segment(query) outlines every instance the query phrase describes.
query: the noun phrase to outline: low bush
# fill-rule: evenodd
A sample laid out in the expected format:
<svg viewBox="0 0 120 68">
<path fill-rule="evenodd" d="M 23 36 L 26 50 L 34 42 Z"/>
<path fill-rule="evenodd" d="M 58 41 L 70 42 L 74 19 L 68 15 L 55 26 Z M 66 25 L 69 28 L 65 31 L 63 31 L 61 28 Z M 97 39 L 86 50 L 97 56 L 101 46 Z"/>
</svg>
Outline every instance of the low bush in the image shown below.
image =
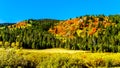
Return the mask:
<svg viewBox="0 0 120 68">
<path fill-rule="evenodd" d="M 120 65 L 120 53 L 52 53 L 36 52 L 30 52 L 30 51 L 28 52 L 23 50 L 7 49 L 3 49 L 1 50 L 0 51 L 1 55 L 0 56 L 0 68 L 7 68 L 5 67 L 12 68 L 19 68 L 17 67 L 24 68 L 88 68 L 93 67 L 91 68 L 98 67 L 119 67 Z"/>
</svg>

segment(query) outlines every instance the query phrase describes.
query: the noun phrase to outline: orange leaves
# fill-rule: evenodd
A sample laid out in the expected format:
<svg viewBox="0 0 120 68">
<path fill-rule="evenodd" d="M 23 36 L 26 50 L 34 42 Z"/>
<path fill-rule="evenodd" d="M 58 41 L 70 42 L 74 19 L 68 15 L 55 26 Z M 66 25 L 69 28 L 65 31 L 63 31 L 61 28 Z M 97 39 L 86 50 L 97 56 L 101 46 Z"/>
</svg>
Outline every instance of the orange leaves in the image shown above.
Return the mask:
<svg viewBox="0 0 120 68">
<path fill-rule="evenodd" d="M 107 23 L 103 26 L 106 28 L 108 26 L 110 26 L 110 23 Z"/>
<path fill-rule="evenodd" d="M 78 18 L 75 18 L 74 17 L 73 22 L 77 22 L 81 19 Z"/>
<path fill-rule="evenodd" d="M 59 33 L 63 30 L 61 26 L 57 26 L 57 33 Z"/>
<path fill-rule="evenodd" d="M 112 25 L 116 25 L 111 22 L 106 21 L 109 19 L 106 17 L 107 18 L 102 21 L 99 21 L 99 17 L 93 16 L 92 17 L 88 16 L 89 17 L 85 16 L 80 18 L 76 18 L 69 20 L 63 21 L 61 22 L 52 29 L 49 30 L 50 33 L 51 31 L 51 33 L 60 35 L 62 37 L 73 38 L 76 32 L 77 32 L 77 34 L 79 37 L 86 36 L 86 32 L 88 36 L 89 35 L 93 35 L 94 34 L 95 36 L 95 33 L 97 37 L 98 36 L 98 32 L 102 31 L 102 29 L 104 29 L 108 26 Z"/>
<path fill-rule="evenodd" d="M 24 26 L 28 24 L 25 22 L 20 22 L 17 24 L 16 25 L 20 26 Z"/>
<path fill-rule="evenodd" d="M 69 20 L 64 23 L 68 24 L 72 24 L 75 23 L 70 20 Z"/>
<path fill-rule="evenodd" d="M 93 35 L 95 33 L 93 32 L 89 32 L 89 35 Z"/>
<path fill-rule="evenodd" d="M 8 26 L 8 28 L 20 28 L 23 27 L 21 28 L 25 27 L 23 28 L 27 27 L 28 23 L 24 22 L 19 22 L 19 23 L 12 25 Z"/>
<path fill-rule="evenodd" d="M 89 35 L 93 35 L 96 31 L 97 29 L 96 28 L 92 28 L 92 29 L 89 33 Z"/>
<path fill-rule="evenodd" d="M 79 20 L 79 18 L 75 18 L 75 19 L 65 21 L 65 23 L 69 25 L 73 24 L 78 25 L 79 23 L 80 18 Z"/>
<path fill-rule="evenodd" d="M 94 22 L 94 25 L 97 26 L 98 26 L 98 22 Z"/>
<path fill-rule="evenodd" d="M 104 21 L 103 25 L 105 28 L 113 24 L 113 23 L 105 22 Z M 113 26 L 114 26 L 115 25 L 113 25 Z"/>
<path fill-rule="evenodd" d="M 99 28 L 98 27 L 98 31 L 101 31 L 103 29 Z"/>
<path fill-rule="evenodd" d="M 69 38 L 73 39 L 75 37 L 72 35 L 70 35 Z"/>
<path fill-rule="evenodd" d="M 60 25 L 56 26 L 52 29 L 50 28 L 48 31 L 54 34 L 65 35 L 66 33 L 66 31 L 65 31 L 63 26 L 58 26 Z"/>
<path fill-rule="evenodd" d="M 70 30 L 73 31 L 75 30 L 75 27 L 70 27 Z"/>
<path fill-rule="evenodd" d="M 20 22 L 16 24 L 15 23 L 15 27 L 20 28 L 22 26 L 26 26 L 28 24 L 25 22 Z"/>
<path fill-rule="evenodd" d="M 51 29 L 51 27 L 48 31 L 52 33 L 53 33 L 54 30 Z"/>
<path fill-rule="evenodd" d="M 96 28 L 92 28 L 92 31 L 95 32 L 96 32 L 97 29 Z"/>
<path fill-rule="evenodd" d="M 81 29 L 84 28 L 85 25 L 83 21 L 82 23 L 79 24 L 79 26 Z"/>
<path fill-rule="evenodd" d="M 60 22 L 58 25 L 53 28 L 53 29 L 49 29 L 49 32 L 53 33 L 53 34 L 57 34 L 62 36 L 68 36 L 69 38 L 73 38 L 73 35 L 74 33 L 78 27 L 77 26 L 79 26 L 79 18 L 76 18 L 71 20 L 68 20 L 63 22 Z M 68 35 L 68 33 L 70 34 Z M 64 24 L 64 23 L 66 23 Z M 70 33 L 69 32 L 70 32 Z"/>
</svg>

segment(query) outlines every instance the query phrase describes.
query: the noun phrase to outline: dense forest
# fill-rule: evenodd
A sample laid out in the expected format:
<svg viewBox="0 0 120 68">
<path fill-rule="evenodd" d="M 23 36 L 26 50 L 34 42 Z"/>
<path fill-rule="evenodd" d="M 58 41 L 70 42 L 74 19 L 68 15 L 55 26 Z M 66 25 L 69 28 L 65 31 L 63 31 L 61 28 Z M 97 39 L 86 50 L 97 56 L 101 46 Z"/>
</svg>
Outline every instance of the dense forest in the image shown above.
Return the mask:
<svg viewBox="0 0 120 68">
<path fill-rule="evenodd" d="M 36 49 L 56 48 L 62 48 L 78 50 L 89 50 L 92 52 L 120 52 L 120 15 L 111 15 L 107 16 L 103 15 L 87 15 L 78 17 L 74 18 L 70 18 L 69 20 L 63 20 L 45 19 L 37 19 L 39 20 L 33 19 L 25 20 L 15 24 L 3 25 L 5 24 L 0 24 L 0 47 L 9 48 L 13 47 L 17 48 Z"/>
</svg>

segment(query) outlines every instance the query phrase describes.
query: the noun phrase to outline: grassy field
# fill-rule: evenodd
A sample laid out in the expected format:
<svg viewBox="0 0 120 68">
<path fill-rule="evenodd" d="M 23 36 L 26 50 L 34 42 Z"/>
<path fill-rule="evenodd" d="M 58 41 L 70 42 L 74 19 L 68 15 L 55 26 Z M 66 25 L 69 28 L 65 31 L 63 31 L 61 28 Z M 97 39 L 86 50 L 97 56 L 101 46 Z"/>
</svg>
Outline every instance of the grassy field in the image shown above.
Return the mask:
<svg viewBox="0 0 120 68">
<path fill-rule="evenodd" d="M 69 50 L 61 48 L 54 48 L 50 49 L 44 49 L 40 50 L 32 49 L 23 49 L 24 52 L 31 52 L 44 53 L 72 53 L 70 54 L 75 53 L 89 53 L 90 51 L 77 50 Z"/>
<path fill-rule="evenodd" d="M 84 68 L 82 67 L 87 68 L 94 68 L 98 67 L 102 68 L 100 67 L 106 68 L 113 67 L 117 67 L 119 68 L 120 66 L 120 53 L 92 53 L 88 51 L 74 50 L 69 50 L 60 48 L 46 49 L 41 50 L 25 49 L 6 49 L 6 50 L 1 48 L 0 51 L 1 55 L 0 56 L 0 67 L 4 67 L 3 68 L 7 66 L 7 67 L 12 68 L 17 68 L 15 67 L 20 66 L 22 68 L 30 67 L 37 68 Z"/>
</svg>

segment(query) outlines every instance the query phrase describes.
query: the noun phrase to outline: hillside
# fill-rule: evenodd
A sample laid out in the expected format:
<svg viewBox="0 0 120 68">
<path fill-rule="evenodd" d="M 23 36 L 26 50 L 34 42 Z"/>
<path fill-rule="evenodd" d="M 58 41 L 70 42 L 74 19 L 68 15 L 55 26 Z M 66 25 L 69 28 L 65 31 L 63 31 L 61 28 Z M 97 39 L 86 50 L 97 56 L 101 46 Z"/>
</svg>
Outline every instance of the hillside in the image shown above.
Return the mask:
<svg viewBox="0 0 120 68">
<path fill-rule="evenodd" d="M 96 35 L 94 36 L 98 37 L 98 32 L 101 32 L 102 30 L 106 30 L 107 27 L 114 26 L 112 27 L 117 26 L 116 22 L 114 22 L 111 20 L 110 20 L 108 16 L 82 16 L 84 17 L 74 18 L 69 20 L 63 21 L 59 23 L 55 26 L 53 28 L 49 29 L 49 32 L 54 33 L 52 34 L 58 35 L 63 37 L 67 37 L 72 38 L 76 36 L 76 35 L 80 37 L 84 38 L 87 33 L 88 36 L 92 35 Z"/>
<path fill-rule="evenodd" d="M 6 26 L 10 29 L 15 28 L 25 28 L 31 26 L 31 24 L 29 24 L 26 22 L 19 22 L 17 23 L 12 25 Z"/>
<path fill-rule="evenodd" d="M 119 33 L 120 27 L 120 16 L 118 15 L 114 15 L 106 16 L 102 15 L 94 16 L 90 16 L 86 15 L 88 16 L 83 16 L 74 18 L 69 20 L 63 21 L 59 23 L 53 27 L 49 29 L 49 32 L 53 34 L 57 39 L 62 40 L 60 41 L 66 44 L 66 46 L 69 45 L 71 46 L 67 46 L 71 49 L 76 49 L 91 50 L 92 52 L 95 51 L 103 51 L 108 52 L 110 51 L 115 52 L 119 51 L 119 46 L 120 42 L 119 37 L 120 39 L 120 31 Z"/>
<path fill-rule="evenodd" d="M 9 48 L 9 47 L 22 48 L 20 47 L 27 49 L 37 49 L 56 48 L 63 48 L 77 50 L 89 50 L 92 52 L 120 52 L 120 39 L 119 41 L 120 35 L 120 15 L 111 15 L 107 16 L 103 15 L 85 15 L 87 16 L 82 16 L 65 20 L 46 19 L 41 19 L 35 20 L 37 19 L 31 19 L 19 22 L 15 24 L 9 25 L 7 27 L 0 29 L 0 47 Z"/>
</svg>

